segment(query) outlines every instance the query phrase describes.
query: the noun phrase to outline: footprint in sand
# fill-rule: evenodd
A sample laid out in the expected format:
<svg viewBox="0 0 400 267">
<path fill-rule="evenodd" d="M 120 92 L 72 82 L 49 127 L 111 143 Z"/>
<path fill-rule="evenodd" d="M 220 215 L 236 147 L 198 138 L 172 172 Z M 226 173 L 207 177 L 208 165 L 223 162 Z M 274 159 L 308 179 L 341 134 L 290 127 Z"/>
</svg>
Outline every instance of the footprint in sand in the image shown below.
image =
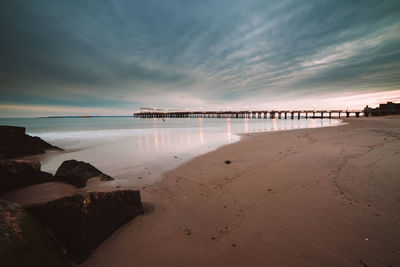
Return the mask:
<svg viewBox="0 0 400 267">
<path fill-rule="evenodd" d="M 188 236 L 189 235 L 191 235 L 191 233 L 190 229 L 186 228 L 182 231 Z"/>
</svg>

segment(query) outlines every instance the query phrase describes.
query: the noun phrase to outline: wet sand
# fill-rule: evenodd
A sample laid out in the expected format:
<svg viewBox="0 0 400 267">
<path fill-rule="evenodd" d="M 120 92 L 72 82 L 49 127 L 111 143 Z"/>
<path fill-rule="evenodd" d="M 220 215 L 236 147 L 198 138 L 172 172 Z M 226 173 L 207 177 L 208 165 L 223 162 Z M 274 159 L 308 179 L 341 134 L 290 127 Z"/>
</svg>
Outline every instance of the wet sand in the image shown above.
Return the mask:
<svg viewBox="0 0 400 267">
<path fill-rule="evenodd" d="M 82 266 L 390 266 L 400 266 L 400 117 L 348 119 L 349 125 L 325 128 L 252 134 L 235 143 L 198 157 L 165 174 L 165 179 L 159 184 L 147 187 L 142 191 L 148 214 L 136 218 L 116 232 L 100 246 Z M 232 164 L 224 164 L 229 159 Z"/>
</svg>

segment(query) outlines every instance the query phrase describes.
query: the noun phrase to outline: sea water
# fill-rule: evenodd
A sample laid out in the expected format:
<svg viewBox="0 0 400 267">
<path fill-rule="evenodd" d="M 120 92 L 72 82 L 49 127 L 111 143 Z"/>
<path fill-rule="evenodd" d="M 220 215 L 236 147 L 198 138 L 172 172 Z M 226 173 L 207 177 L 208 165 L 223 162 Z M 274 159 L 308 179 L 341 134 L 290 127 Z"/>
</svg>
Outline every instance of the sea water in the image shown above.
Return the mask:
<svg viewBox="0 0 400 267">
<path fill-rule="evenodd" d="M 278 119 L 194 118 L 142 119 L 131 117 L 90 117 L 88 118 L 6 118 L 0 119 L 0 125 L 25 126 L 27 133 L 33 136 L 38 136 L 50 143 L 66 150 L 62 152 L 49 152 L 41 157 L 42 170 L 55 173 L 58 167 L 64 160 L 73 159 L 89 162 L 99 169 L 117 179 L 122 183 L 143 185 L 155 182 L 163 172 L 174 168 L 186 161 L 198 155 L 214 150 L 220 146 L 238 141 L 241 133 L 286 130 L 331 126 L 339 124 L 341 120 L 331 119 Z"/>
</svg>

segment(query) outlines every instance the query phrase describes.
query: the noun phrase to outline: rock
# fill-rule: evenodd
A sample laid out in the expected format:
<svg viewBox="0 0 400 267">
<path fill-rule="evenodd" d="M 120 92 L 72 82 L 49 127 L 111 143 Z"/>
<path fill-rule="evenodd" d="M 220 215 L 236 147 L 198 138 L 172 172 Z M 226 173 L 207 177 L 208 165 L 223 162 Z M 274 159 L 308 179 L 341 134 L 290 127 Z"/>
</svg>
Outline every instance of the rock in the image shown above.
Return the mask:
<svg viewBox="0 0 400 267">
<path fill-rule="evenodd" d="M 82 161 L 72 160 L 64 161 L 58 169 L 54 177 L 54 180 L 63 182 L 71 184 L 79 188 L 85 187 L 88 179 L 90 178 L 99 176 L 102 181 L 107 181 L 114 180 L 113 178 L 103 173 L 99 170 L 90 164 Z"/>
<path fill-rule="evenodd" d="M 140 191 L 124 190 L 125 191 L 101 192 L 94 192 L 81 194 L 77 194 L 49 202 L 25 206 L 25 208 L 39 220 L 44 225 L 49 229 L 57 241 L 65 247 L 67 256 L 78 264 L 83 262 L 90 254 L 92 250 L 108 237 L 118 228 L 138 215 L 143 213 L 143 208 L 140 195 Z"/>
<path fill-rule="evenodd" d="M 231 161 L 229 160 L 227 160 L 223 163 L 227 164 L 231 164 Z"/>
<path fill-rule="evenodd" d="M 41 183 L 48 182 L 52 179 L 52 175 L 46 172 L 40 171 L 40 162 L 33 160 L 0 160 L 0 193 L 2 193 L 20 188 L 31 185 Z"/>
<path fill-rule="evenodd" d="M 60 266 L 69 266 L 68 262 L 58 250 L 56 245 L 49 237 L 45 231 L 35 218 L 26 211 L 20 204 L 11 203 L 0 199 L 0 262 L 1 266 L 15 267 L 24 266 L 41 266 L 45 267 Z"/>
<path fill-rule="evenodd" d="M 40 154 L 45 152 L 45 150 L 52 149 L 63 150 L 44 141 L 38 137 L 33 137 L 25 133 L 25 127 L 7 126 L 0 126 L 0 159 L 4 159 L 13 158 L 36 154 Z"/>
</svg>

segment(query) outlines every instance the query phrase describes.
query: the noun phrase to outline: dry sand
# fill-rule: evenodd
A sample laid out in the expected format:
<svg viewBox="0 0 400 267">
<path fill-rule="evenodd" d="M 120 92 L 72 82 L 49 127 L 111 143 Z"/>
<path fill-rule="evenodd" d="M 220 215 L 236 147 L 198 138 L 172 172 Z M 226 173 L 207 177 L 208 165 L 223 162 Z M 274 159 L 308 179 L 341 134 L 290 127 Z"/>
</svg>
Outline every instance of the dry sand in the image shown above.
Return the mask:
<svg viewBox="0 0 400 267">
<path fill-rule="evenodd" d="M 346 126 L 253 134 L 245 137 L 239 142 L 195 158 L 174 170 L 165 174 L 165 179 L 159 184 L 145 188 L 142 192 L 148 211 L 146 215 L 138 217 L 117 231 L 98 248 L 82 266 L 297 266 L 400 266 L 400 116 L 392 117 L 348 119 Z M 227 159 L 232 164 L 224 164 Z"/>
<path fill-rule="evenodd" d="M 400 266 L 400 116 L 392 117 L 349 119 L 347 125 L 325 128 L 251 134 L 244 136 L 240 142 L 222 147 L 217 150 L 198 157 L 165 174 L 165 178 L 159 183 L 142 189 L 142 195 L 148 213 L 136 218 L 118 230 L 95 250 L 81 266 L 256 266 Z M 229 159 L 232 164 L 224 164 Z"/>
</svg>

